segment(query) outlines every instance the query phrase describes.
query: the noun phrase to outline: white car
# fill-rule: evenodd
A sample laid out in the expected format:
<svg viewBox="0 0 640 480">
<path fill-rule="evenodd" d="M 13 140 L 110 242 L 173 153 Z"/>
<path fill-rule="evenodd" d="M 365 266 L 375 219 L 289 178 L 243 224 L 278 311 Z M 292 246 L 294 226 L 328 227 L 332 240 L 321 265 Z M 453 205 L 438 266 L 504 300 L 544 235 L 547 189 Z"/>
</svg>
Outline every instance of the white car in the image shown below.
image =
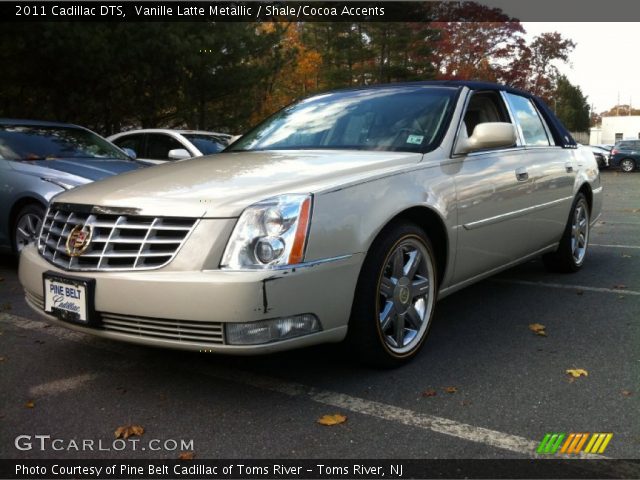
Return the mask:
<svg viewBox="0 0 640 480">
<path fill-rule="evenodd" d="M 202 156 L 220 152 L 231 143 L 232 135 L 221 133 L 193 130 L 153 129 L 143 129 L 124 132 L 109 136 L 108 140 L 121 148 L 127 148 L 133 150 L 136 154 L 137 160 L 153 164 L 158 164 L 170 161 Z"/>
</svg>

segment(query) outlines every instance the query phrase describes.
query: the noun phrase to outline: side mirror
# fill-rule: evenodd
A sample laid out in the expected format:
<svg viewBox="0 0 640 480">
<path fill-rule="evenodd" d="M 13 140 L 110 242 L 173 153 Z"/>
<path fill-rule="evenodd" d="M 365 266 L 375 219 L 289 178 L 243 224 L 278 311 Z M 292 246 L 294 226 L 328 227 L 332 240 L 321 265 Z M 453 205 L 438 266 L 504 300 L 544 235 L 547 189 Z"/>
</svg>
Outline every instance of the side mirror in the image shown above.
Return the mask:
<svg viewBox="0 0 640 480">
<path fill-rule="evenodd" d="M 191 154 L 185 149 L 173 149 L 168 152 L 168 158 L 174 160 L 179 160 L 189 158 L 191 158 Z"/>
<path fill-rule="evenodd" d="M 470 138 L 464 133 L 459 136 L 455 153 L 459 154 L 463 154 L 485 149 L 513 146 L 516 142 L 517 137 L 515 127 L 511 123 L 495 122 L 479 123 L 475 128 Z M 466 133 L 466 129 L 462 131 Z"/>
<path fill-rule="evenodd" d="M 137 154 L 136 153 L 133 149 L 129 148 L 125 148 L 121 149 L 132 159 L 134 160 L 137 158 Z"/>
</svg>

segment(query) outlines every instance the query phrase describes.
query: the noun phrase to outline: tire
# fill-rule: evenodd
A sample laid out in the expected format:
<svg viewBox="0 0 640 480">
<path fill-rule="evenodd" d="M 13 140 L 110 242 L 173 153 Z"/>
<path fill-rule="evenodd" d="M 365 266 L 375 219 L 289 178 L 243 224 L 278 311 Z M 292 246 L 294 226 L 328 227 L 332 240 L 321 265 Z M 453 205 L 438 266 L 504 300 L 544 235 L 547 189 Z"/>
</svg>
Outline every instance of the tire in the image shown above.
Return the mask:
<svg viewBox="0 0 640 480">
<path fill-rule="evenodd" d="M 634 171 L 636 167 L 636 164 L 634 160 L 630 158 L 625 158 L 620 161 L 619 165 L 622 172 L 626 173 L 630 173 Z"/>
<path fill-rule="evenodd" d="M 577 272 L 582 266 L 586 257 L 588 245 L 590 229 L 590 213 L 588 203 L 584 194 L 579 193 L 576 197 L 572 205 L 570 215 L 558 248 L 555 252 L 543 255 L 543 260 L 545 267 L 552 272 L 567 273 Z"/>
<path fill-rule="evenodd" d="M 357 356 L 358 360 L 372 366 L 390 368 L 401 366 L 415 357 L 426 339 L 435 308 L 437 289 L 437 268 L 432 246 L 425 232 L 414 224 L 400 223 L 385 228 L 371 247 L 362 268 L 356 289 L 347 336 L 347 345 Z"/>
<path fill-rule="evenodd" d="M 13 252 L 17 254 L 29 243 L 36 241 L 45 215 L 45 208 L 41 205 L 34 202 L 23 207 L 18 213 L 12 225 L 11 235 Z"/>
</svg>

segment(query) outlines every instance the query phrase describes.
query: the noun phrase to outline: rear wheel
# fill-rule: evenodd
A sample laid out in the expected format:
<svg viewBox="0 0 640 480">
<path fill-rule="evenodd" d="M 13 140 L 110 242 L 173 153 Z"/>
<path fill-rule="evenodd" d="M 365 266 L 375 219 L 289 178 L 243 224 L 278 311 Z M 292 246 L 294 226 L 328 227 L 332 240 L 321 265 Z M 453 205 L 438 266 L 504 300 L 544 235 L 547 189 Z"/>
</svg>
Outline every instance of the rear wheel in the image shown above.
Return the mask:
<svg viewBox="0 0 640 480">
<path fill-rule="evenodd" d="M 628 173 L 629 173 L 635 170 L 636 165 L 634 160 L 629 158 L 625 158 L 620 161 L 620 167 L 623 172 Z"/>
<path fill-rule="evenodd" d="M 435 258 L 430 241 L 422 229 L 412 224 L 400 224 L 387 229 L 376 241 L 370 250 L 359 278 L 349 326 L 348 341 L 361 360 L 372 365 L 386 367 L 395 367 L 407 362 L 417 354 L 427 336 L 434 310 L 437 288 L 437 279 Z"/>
<path fill-rule="evenodd" d="M 555 252 L 543 256 L 543 260 L 546 267 L 551 271 L 565 273 L 570 273 L 578 271 L 583 265 L 586 255 L 588 246 L 590 223 L 590 213 L 588 203 L 584 194 L 579 193 L 573 203 L 570 216 L 558 248 Z"/>
<path fill-rule="evenodd" d="M 18 254 L 26 245 L 36 241 L 45 215 L 45 209 L 39 204 L 33 203 L 27 205 L 20 210 L 14 222 L 12 232 L 13 247 L 14 253 Z"/>
</svg>

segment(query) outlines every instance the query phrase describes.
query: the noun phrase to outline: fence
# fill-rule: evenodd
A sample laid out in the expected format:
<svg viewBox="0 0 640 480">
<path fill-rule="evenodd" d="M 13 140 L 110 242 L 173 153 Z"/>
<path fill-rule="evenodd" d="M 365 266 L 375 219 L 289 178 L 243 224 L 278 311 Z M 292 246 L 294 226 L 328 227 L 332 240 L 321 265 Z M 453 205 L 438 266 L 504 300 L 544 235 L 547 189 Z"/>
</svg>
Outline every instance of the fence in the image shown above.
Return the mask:
<svg viewBox="0 0 640 480">
<path fill-rule="evenodd" d="M 577 142 L 581 144 L 588 145 L 590 141 L 590 136 L 589 132 L 570 132 L 573 137 L 576 141 Z"/>
</svg>

